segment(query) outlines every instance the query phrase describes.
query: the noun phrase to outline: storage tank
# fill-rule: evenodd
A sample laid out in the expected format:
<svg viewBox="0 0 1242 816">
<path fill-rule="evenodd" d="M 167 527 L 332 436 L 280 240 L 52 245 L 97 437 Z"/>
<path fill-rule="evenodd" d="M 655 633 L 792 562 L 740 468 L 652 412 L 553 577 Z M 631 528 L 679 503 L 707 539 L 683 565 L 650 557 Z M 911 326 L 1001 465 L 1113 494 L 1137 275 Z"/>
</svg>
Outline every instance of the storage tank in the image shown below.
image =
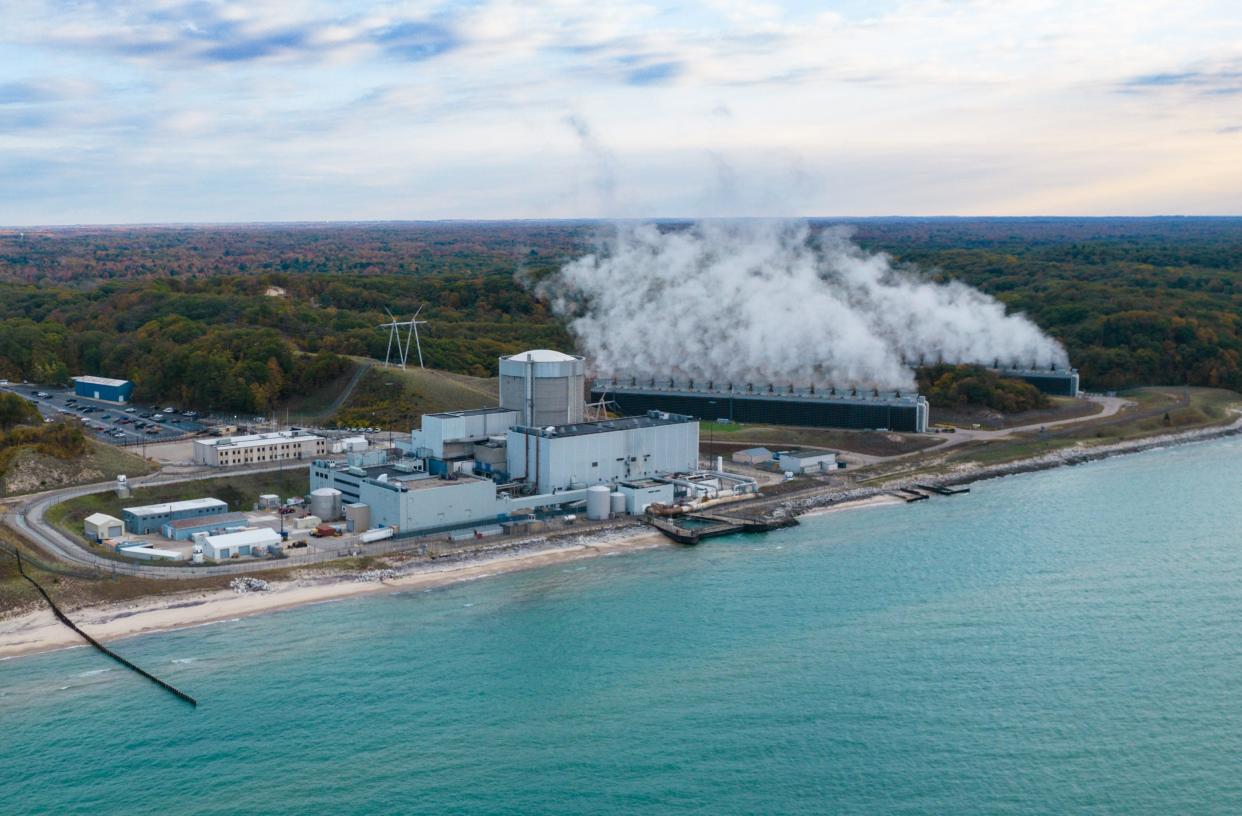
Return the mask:
<svg viewBox="0 0 1242 816">
<path fill-rule="evenodd" d="M 608 520 L 611 510 L 611 492 L 609 487 L 604 485 L 595 485 L 587 489 L 586 513 L 588 520 Z"/>
<path fill-rule="evenodd" d="M 324 520 L 341 518 L 341 491 L 334 488 L 322 487 L 312 491 L 310 495 L 310 513 Z"/>
<path fill-rule="evenodd" d="M 585 395 L 585 361 L 583 357 L 545 349 L 536 349 L 499 359 L 500 407 L 519 412 L 519 424 L 530 427 L 544 427 L 583 422 Z"/>
<path fill-rule="evenodd" d="M 626 499 L 624 494 L 618 491 L 611 493 L 610 498 L 611 512 L 614 516 L 625 515 Z"/>
</svg>

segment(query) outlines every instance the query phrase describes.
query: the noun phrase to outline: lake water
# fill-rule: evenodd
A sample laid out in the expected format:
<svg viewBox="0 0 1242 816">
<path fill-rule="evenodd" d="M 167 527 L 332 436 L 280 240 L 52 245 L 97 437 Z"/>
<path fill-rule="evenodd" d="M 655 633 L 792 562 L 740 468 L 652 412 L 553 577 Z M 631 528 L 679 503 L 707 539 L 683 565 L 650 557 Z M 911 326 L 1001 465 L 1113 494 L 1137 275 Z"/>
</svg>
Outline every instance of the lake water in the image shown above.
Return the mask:
<svg viewBox="0 0 1242 816">
<path fill-rule="evenodd" d="M 1242 811 L 1242 442 L 1232 440 L 1187 446 L 978 484 L 969 495 L 811 518 L 790 531 L 709 540 L 699 547 L 648 551 L 486 579 L 441 589 L 364 598 L 120 641 L 118 650 L 200 698 L 197 711 L 84 648 L 0 662 L 0 814 L 535 814 L 668 813 L 723 814 L 1235 814 Z"/>
</svg>

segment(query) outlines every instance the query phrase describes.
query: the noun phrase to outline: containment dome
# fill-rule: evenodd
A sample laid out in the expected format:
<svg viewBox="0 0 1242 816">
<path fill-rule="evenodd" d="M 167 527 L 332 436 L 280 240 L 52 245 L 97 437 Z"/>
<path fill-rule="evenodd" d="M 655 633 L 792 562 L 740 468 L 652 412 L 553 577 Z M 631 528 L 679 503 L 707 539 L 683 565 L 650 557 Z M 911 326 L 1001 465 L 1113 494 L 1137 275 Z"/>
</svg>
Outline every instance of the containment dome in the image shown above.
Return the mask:
<svg viewBox="0 0 1242 816">
<path fill-rule="evenodd" d="M 499 359 L 500 407 L 520 412 L 520 424 L 527 426 L 554 426 L 582 422 L 584 413 L 585 391 L 585 361 L 583 357 L 546 349 L 534 349 Z"/>
</svg>

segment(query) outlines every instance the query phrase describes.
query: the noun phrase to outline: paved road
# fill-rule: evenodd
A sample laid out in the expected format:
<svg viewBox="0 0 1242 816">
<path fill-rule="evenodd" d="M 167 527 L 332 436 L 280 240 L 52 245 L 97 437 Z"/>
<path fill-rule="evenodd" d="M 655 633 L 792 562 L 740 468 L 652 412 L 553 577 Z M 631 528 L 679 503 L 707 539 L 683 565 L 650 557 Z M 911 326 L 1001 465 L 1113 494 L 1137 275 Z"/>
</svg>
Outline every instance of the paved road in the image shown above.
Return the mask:
<svg viewBox="0 0 1242 816">
<path fill-rule="evenodd" d="M 190 579 L 208 576 L 233 575 L 291 567 L 301 562 L 315 562 L 316 558 L 293 558 L 196 567 L 176 566 L 158 567 L 104 558 L 90 551 L 45 520 L 45 512 L 55 504 L 80 496 L 114 490 L 115 482 L 106 482 L 37 494 L 25 498 L 23 502 L 3 517 L 5 523 L 55 558 L 73 564 L 98 569 L 107 573 L 164 579 Z M 216 477 L 278 471 L 284 469 L 280 464 L 234 469 L 221 469 L 189 475 L 156 475 L 130 480 L 133 487 L 178 483 Z"/>
</svg>

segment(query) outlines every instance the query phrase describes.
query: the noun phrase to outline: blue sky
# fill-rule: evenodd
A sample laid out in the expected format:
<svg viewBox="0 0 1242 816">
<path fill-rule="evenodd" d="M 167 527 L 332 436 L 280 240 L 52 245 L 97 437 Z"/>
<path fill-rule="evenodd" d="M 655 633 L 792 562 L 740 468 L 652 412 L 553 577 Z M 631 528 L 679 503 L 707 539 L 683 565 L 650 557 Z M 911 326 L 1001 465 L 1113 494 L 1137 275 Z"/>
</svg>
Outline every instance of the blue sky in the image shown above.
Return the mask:
<svg viewBox="0 0 1242 816">
<path fill-rule="evenodd" d="M 1235 3 L 1210 0 L 909 0 L 775 3 L 722 0 L 683 4 L 575 2 L 363 3 L 333 2 L 88 2 L 8 0 L 0 33 L 0 224 L 202 221 L 709 216 L 1242 213 L 1242 16 Z"/>
</svg>

